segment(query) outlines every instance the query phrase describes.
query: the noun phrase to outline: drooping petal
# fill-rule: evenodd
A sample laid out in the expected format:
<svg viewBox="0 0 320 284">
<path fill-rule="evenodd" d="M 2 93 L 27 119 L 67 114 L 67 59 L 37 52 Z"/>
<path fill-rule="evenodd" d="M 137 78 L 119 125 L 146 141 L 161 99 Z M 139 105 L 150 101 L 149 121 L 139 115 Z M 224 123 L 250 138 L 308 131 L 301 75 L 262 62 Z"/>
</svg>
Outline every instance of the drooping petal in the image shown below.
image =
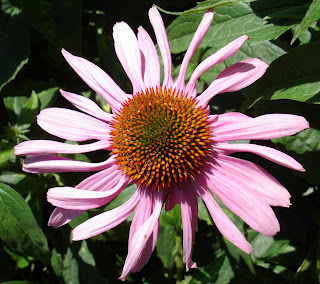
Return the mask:
<svg viewBox="0 0 320 284">
<path fill-rule="evenodd" d="M 94 151 L 99 150 L 110 150 L 110 142 L 106 141 L 98 141 L 93 143 L 82 145 L 75 145 L 69 144 L 48 140 L 32 140 L 28 141 L 24 141 L 13 148 L 15 149 L 14 155 L 30 155 L 53 154 L 63 153 L 67 154 L 82 153 Z"/>
<path fill-rule="evenodd" d="M 211 125 L 214 127 L 214 137 L 213 139 L 217 142 L 223 142 L 235 140 L 264 140 L 282 137 L 295 134 L 309 127 L 309 125 L 305 118 L 300 116 L 287 114 L 267 114 L 254 118 L 241 120 L 226 124 Z"/>
<path fill-rule="evenodd" d="M 204 16 L 197 29 L 189 46 L 182 62 L 177 80 L 174 85 L 175 88 L 179 90 L 184 89 L 185 85 L 185 76 L 187 68 L 188 65 L 193 55 L 203 39 L 206 33 L 209 28 L 212 21 L 214 15 L 213 10 L 208 10 L 204 15 Z"/>
<path fill-rule="evenodd" d="M 75 218 L 80 215 L 85 211 L 81 210 L 72 210 L 60 208 L 56 208 L 52 213 L 50 217 L 48 222 L 48 226 L 50 226 L 54 228 L 57 228 L 62 226 L 68 223 Z"/>
<path fill-rule="evenodd" d="M 63 49 L 62 48 L 62 53 L 65 58 L 69 64 L 74 70 L 88 85 L 90 87 L 95 91 L 101 95 L 109 104 L 113 110 L 119 110 L 122 104 L 127 98 L 127 94 L 124 93 L 120 88 L 111 78 L 111 77 L 100 68 L 91 62 L 87 60 L 80 57 L 75 56 Z"/>
<path fill-rule="evenodd" d="M 175 188 L 176 194 L 179 199 L 181 207 L 181 213 L 183 229 L 183 262 L 186 263 L 186 272 L 191 268 L 196 268 L 196 264 L 192 260 L 192 247 L 195 235 L 196 228 L 197 224 L 198 212 L 198 206 L 196 197 L 193 193 L 193 188 L 189 185 L 185 184 L 185 188 L 181 189 L 177 186 Z"/>
<path fill-rule="evenodd" d="M 192 75 L 190 79 L 186 88 L 186 93 L 191 93 L 194 88 L 195 90 L 196 82 L 201 75 L 207 70 L 217 64 L 225 60 L 233 55 L 240 49 L 243 44 L 248 38 L 249 37 L 245 35 L 236 39 L 212 55 L 207 58 L 197 66 Z"/>
<path fill-rule="evenodd" d="M 153 201 L 153 197 L 154 193 L 149 189 L 145 188 L 145 189 L 135 213 L 133 220 L 130 227 L 129 237 L 128 244 L 128 249 L 129 251 L 132 244 L 132 239 L 134 235 L 140 228 L 148 219 L 151 215 L 153 211 L 154 206 Z M 158 235 L 158 224 L 156 224 L 151 236 L 147 242 L 141 253 L 140 258 L 135 267 L 132 268 L 131 272 L 136 272 L 142 269 L 143 266 L 148 262 L 155 247 Z"/>
<path fill-rule="evenodd" d="M 198 99 L 202 106 L 206 106 L 213 97 L 218 94 L 226 92 L 234 92 L 242 89 L 250 85 L 261 77 L 265 72 L 268 67 L 266 63 L 261 60 L 257 58 L 248 59 L 232 65 L 221 72 L 219 75 L 211 84 L 198 98 Z"/>
<path fill-rule="evenodd" d="M 130 27 L 124 22 L 120 22 L 115 24 L 113 30 L 113 34 L 115 50 L 119 60 L 121 63 L 126 73 L 133 85 L 134 93 L 139 92 L 145 89 L 145 85 L 142 76 L 142 65 L 140 51 L 137 39 L 134 33 Z"/>
<path fill-rule="evenodd" d="M 162 207 L 164 198 L 163 190 L 158 191 L 154 190 L 154 205 L 153 212 L 146 222 L 139 228 L 133 236 L 126 260 L 124 266 L 121 276 L 118 278 L 123 281 L 131 271 L 137 267 L 141 258 L 141 254 L 143 251 L 150 237 L 154 231 L 155 226 L 157 226 Z"/>
<path fill-rule="evenodd" d="M 122 177 L 117 185 L 111 189 L 104 191 L 94 191 L 86 190 L 70 187 L 58 187 L 49 189 L 47 193 L 47 200 L 53 205 L 62 208 L 66 209 L 79 210 L 86 210 L 100 207 L 108 203 L 124 189 L 129 183 L 128 179 L 124 176 Z"/>
<path fill-rule="evenodd" d="M 47 173 L 70 172 L 84 172 L 99 171 L 103 169 L 108 166 L 108 161 L 97 163 L 91 163 L 78 161 L 74 160 L 64 157 L 56 155 L 33 155 L 24 160 L 22 169 L 26 172 L 33 173 Z"/>
<path fill-rule="evenodd" d="M 219 155 L 219 163 L 215 166 L 219 167 L 219 172 L 227 172 L 227 175 L 233 176 L 234 180 L 237 180 L 250 188 L 255 191 L 270 205 L 274 206 L 278 206 L 289 207 L 290 203 L 290 194 L 285 187 L 280 184 L 271 174 L 259 166 L 252 162 L 237 158 L 223 155 Z"/>
<path fill-rule="evenodd" d="M 215 149 L 223 150 L 225 154 L 229 155 L 233 153 L 240 152 L 248 152 L 256 154 L 271 161 L 283 166 L 299 171 L 305 171 L 301 164 L 294 159 L 288 155 L 282 152 L 275 149 L 269 147 L 252 144 L 235 144 L 219 143 L 215 145 Z"/>
<path fill-rule="evenodd" d="M 61 88 L 60 91 L 61 95 L 65 98 L 76 107 L 80 110 L 90 115 L 106 122 L 111 123 L 113 118 L 113 115 L 102 110 L 96 103 L 89 99 L 89 98 L 69 92 L 63 91 Z"/>
<path fill-rule="evenodd" d="M 39 126 L 47 132 L 58 137 L 65 139 L 76 141 L 84 141 L 93 139 L 98 140 L 109 140 L 110 138 L 109 132 L 110 126 L 104 122 L 90 116 L 89 115 L 72 110 L 60 108 L 49 108 L 41 111 L 37 117 L 37 121 Z"/>
<path fill-rule="evenodd" d="M 169 88 L 171 87 L 173 82 L 172 79 L 172 62 L 170 49 L 168 40 L 167 35 L 163 21 L 160 14 L 155 6 L 153 6 L 149 11 L 149 19 L 153 27 L 161 54 L 164 67 L 164 78 L 162 86 Z"/>
<path fill-rule="evenodd" d="M 127 202 L 122 205 L 118 207 L 100 214 L 92 218 L 77 226 L 72 232 L 74 241 L 79 240 L 83 240 L 97 235 L 113 228 L 120 224 L 130 216 L 139 201 L 141 193 L 138 189 L 133 195 Z"/>
<path fill-rule="evenodd" d="M 205 203 L 214 222 L 216 226 L 222 235 L 228 240 L 249 255 L 252 251 L 251 246 L 239 230 L 231 221 L 222 210 L 209 192 L 205 186 L 198 185 L 194 187 L 197 193 L 202 199 Z"/>
<path fill-rule="evenodd" d="M 249 187 L 234 180 L 233 176 L 219 171 L 219 167 L 214 167 L 211 163 L 211 172 L 206 173 L 207 178 L 206 183 L 209 188 L 221 201 L 228 208 L 237 215 L 253 229 L 268 236 L 274 236 L 280 229 L 278 221 L 272 209 L 260 195 Z"/>
<path fill-rule="evenodd" d="M 138 40 L 139 46 L 143 54 L 144 58 L 144 69 L 143 67 L 144 72 L 143 76 L 145 84 L 147 88 L 153 87 L 154 88 L 160 86 L 160 66 L 157 51 L 153 42 L 149 35 L 144 29 L 143 27 L 139 27 L 138 30 Z"/>
</svg>

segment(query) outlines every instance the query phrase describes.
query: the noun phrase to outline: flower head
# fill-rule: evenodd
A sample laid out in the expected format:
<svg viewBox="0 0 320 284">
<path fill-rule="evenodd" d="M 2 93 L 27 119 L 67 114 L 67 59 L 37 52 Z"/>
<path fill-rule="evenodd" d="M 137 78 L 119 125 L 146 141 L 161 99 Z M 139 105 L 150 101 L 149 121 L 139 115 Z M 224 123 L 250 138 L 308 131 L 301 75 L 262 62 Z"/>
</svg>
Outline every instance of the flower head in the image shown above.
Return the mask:
<svg viewBox="0 0 320 284">
<path fill-rule="evenodd" d="M 140 26 L 137 36 L 125 22 L 115 24 L 113 34 L 116 53 L 133 86 L 132 94 L 127 94 L 103 71 L 91 62 L 62 50 L 64 56 L 70 65 L 87 84 L 107 101 L 112 109 L 112 114 L 106 113 L 88 98 L 61 90 L 61 94 L 82 112 L 59 108 L 43 109 L 38 116 L 38 123 L 45 131 L 60 138 L 77 141 L 97 140 L 89 144 L 74 145 L 44 140 L 25 141 L 15 147 L 15 155 L 31 155 L 24 161 L 23 170 L 32 173 L 97 171 L 74 187 L 50 188 L 47 194 L 47 200 L 56 207 L 49 220 L 49 226 L 59 227 L 67 223 L 85 210 L 99 207 L 109 202 L 131 183 L 137 184 L 137 190 L 129 200 L 119 207 L 100 214 L 81 224 L 73 230 L 73 240 L 83 240 L 104 232 L 120 224 L 136 209 L 129 233 L 128 253 L 120 279 L 125 279 L 130 272 L 138 271 L 148 262 L 157 241 L 160 214 L 164 204 L 167 211 L 176 205 L 180 203 L 183 229 L 183 255 L 187 270 L 197 266 L 192 260 L 192 245 L 196 231 L 198 210 L 197 195 L 203 199 L 218 230 L 230 241 L 249 255 L 252 249 L 246 239 L 220 208 L 213 196 L 217 197 L 222 203 L 241 218 L 253 229 L 268 236 L 274 236 L 280 229 L 276 216 L 270 206 L 290 206 L 290 193 L 266 171 L 254 163 L 230 156 L 236 152 L 251 152 L 291 169 L 303 171 L 303 167 L 290 156 L 268 147 L 251 144 L 228 144 L 228 141 L 268 139 L 294 134 L 308 127 L 308 123 L 303 117 L 286 114 L 268 114 L 254 118 L 235 112 L 219 115 L 209 114 L 208 102 L 217 94 L 236 91 L 246 87 L 261 77 L 269 66 L 258 58 L 245 60 L 226 68 L 200 96 L 196 95 L 196 82 L 203 72 L 236 53 L 248 37 L 241 36 L 199 64 L 185 86 L 185 77 L 187 66 L 209 27 L 213 17 L 213 11 L 206 12 L 193 38 L 182 62 L 177 80 L 173 83 L 171 55 L 163 21 L 156 7 L 151 7 L 149 17 L 155 33 L 164 66 L 164 80 L 160 84 L 160 64 L 155 46 L 147 32 Z M 79 162 L 56 154 L 84 153 L 97 150 L 106 150 L 112 152 L 108 160 L 98 163 Z"/>
</svg>

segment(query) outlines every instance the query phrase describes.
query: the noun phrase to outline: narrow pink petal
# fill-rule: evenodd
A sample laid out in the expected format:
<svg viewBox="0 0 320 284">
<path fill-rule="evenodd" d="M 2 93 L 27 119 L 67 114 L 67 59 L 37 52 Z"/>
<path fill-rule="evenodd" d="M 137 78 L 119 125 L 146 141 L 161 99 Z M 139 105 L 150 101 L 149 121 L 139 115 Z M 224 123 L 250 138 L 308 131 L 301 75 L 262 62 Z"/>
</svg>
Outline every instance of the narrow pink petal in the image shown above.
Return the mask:
<svg viewBox="0 0 320 284">
<path fill-rule="evenodd" d="M 80 110 L 90 115 L 106 122 L 111 123 L 113 119 L 113 115 L 104 111 L 94 102 L 88 98 L 87 98 L 83 96 L 68 92 L 64 91 L 60 88 L 60 92 L 64 98 L 65 98 L 76 107 Z"/>
<path fill-rule="evenodd" d="M 132 239 L 134 235 L 140 228 L 148 219 L 152 214 L 154 206 L 153 202 L 153 198 L 154 192 L 148 188 L 143 188 L 144 192 L 137 208 L 132 222 L 130 228 L 129 238 L 128 245 L 128 249 L 129 251 L 132 244 Z M 149 260 L 154 249 L 157 241 L 158 233 L 158 223 L 157 223 L 150 237 L 142 251 L 140 258 L 136 265 L 132 268 L 131 272 L 135 272 L 140 271 Z"/>
<path fill-rule="evenodd" d="M 110 150 L 111 144 L 107 141 L 98 141 L 93 143 L 82 145 L 75 145 L 58 142 L 54 141 L 46 140 L 31 140 L 29 141 L 25 141 L 19 144 L 14 147 L 15 151 L 15 155 L 31 155 L 50 154 L 54 154 L 63 153 L 68 154 L 81 153 L 90 152 L 98 150 Z"/>
<path fill-rule="evenodd" d="M 142 67 L 141 56 L 139 47 L 137 39 L 134 33 L 130 27 L 125 22 L 121 22 L 115 24 L 113 28 L 113 33 L 115 48 L 117 56 L 123 67 L 133 86 L 134 92 L 139 92 L 145 89 L 145 85 L 142 76 Z"/>
<path fill-rule="evenodd" d="M 76 141 L 84 141 L 93 139 L 100 140 L 109 140 L 110 138 L 109 132 L 110 126 L 104 122 L 101 121 L 86 114 L 82 113 L 72 110 L 60 108 L 48 108 L 41 111 L 37 117 L 37 121 L 39 126 L 47 132 L 58 137 L 65 139 Z"/>
<path fill-rule="evenodd" d="M 214 140 L 218 142 L 223 142 L 235 140 L 264 140 L 282 137 L 295 134 L 309 127 L 309 125 L 305 118 L 300 116 L 287 114 L 267 114 L 251 119 L 241 120 L 238 122 L 230 123 L 227 125 L 222 124 L 220 125 L 213 125 L 214 129 Z"/>
<path fill-rule="evenodd" d="M 251 246 L 239 230 L 231 221 L 219 206 L 207 189 L 205 187 L 198 185 L 200 186 L 195 186 L 197 193 L 202 199 L 205 203 L 216 226 L 222 235 L 228 240 L 249 255 L 252 251 Z"/>
<path fill-rule="evenodd" d="M 76 227 L 72 232 L 74 241 L 87 239 L 97 235 L 111 229 L 115 227 L 127 219 L 131 214 L 139 201 L 141 193 L 138 189 L 133 195 L 127 202 L 122 205 L 118 207 L 100 214 L 90 219 Z"/>
<path fill-rule="evenodd" d="M 240 183 L 244 186 L 250 187 L 254 191 L 258 193 L 268 204 L 274 206 L 278 206 L 289 207 L 290 203 L 290 195 L 286 188 L 281 185 L 274 177 L 265 170 L 257 165 L 251 162 L 233 157 L 223 155 L 219 155 L 219 162 L 215 165 L 222 174 L 233 178 L 235 182 Z"/>
<path fill-rule="evenodd" d="M 68 223 L 75 218 L 83 213 L 85 211 L 79 210 L 72 210 L 60 208 L 56 208 L 52 213 L 50 217 L 48 222 L 48 226 L 50 226 L 56 228 L 60 227 Z"/>
<path fill-rule="evenodd" d="M 225 154 L 229 155 L 236 152 L 248 152 L 256 154 L 273 162 L 286 167 L 299 171 L 305 171 L 301 164 L 294 159 L 288 155 L 282 152 L 269 147 L 252 144 L 236 144 L 218 143 L 215 147 L 225 152 Z"/>
<path fill-rule="evenodd" d="M 206 33 L 209 28 L 213 18 L 214 13 L 213 10 L 208 10 L 204 15 L 202 20 L 199 25 L 195 33 L 186 53 L 182 62 L 181 66 L 177 80 L 174 85 L 176 89 L 181 90 L 179 89 L 184 89 L 185 85 L 184 84 L 187 67 L 193 55 L 203 39 Z"/>
<path fill-rule="evenodd" d="M 176 195 L 175 190 L 169 190 L 167 199 L 166 200 L 165 205 L 165 209 L 166 211 L 170 211 L 174 208 L 176 204 L 179 204 L 179 200 L 177 196 Z"/>
<path fill-rule="evenodd" d="M 111 189 L 119 183 L 122 176 L 123 176 L 123 172 L 120 170 L 118 165 L 115 164 L 101 171 L 90 176 L 81 182 L 77 185 L 76 184 L 76 188 L 84 190 L 99 191 L 103 191 Z"/>
<path fill-rule="evenodd" d="M 139 46 L 143 54 L 144 58 L 144 73 L 143 75 L 145 84 L 147 88 L 152 87 L 156 87 L 160 86 L 160 66 L 157 51 L 153 42 L 149 35 L 144 29 L 143 27 L 139 27 L 138 30 L 138 40 Z"/>
<path fill-rule="evenodd" d="M 215 167 L 212 164 L 211 171 L 212 172 L 207 174 L 207 185 L 211 190 L 221 201 L 228 208 L 237 215 L 253 229 L 268 236 L 274 236 L 280 229 L 278 221 L 272 209 L 260 195 L 249 187 L 235 181 L 232 175 L 228 175 L 219 171 L 219 167 Z"/>
<path fill-rule="evenodd" d="M 186 92 L 188 93 L 192 92 L 193 88 L 195 90 L 196 82 L 201 75 L 207 70 L 217 64 L 225 60 L 233 55 L 240 49 L 243 44 L 248 38 L 249 37 L 245 35 L 236 39 L 209 57 L 207 58 L 197 66 L 192 75 L 190 79 L 186 88 Z"/>
<path fill-rule="evenodd" d="M 70 187 L 58 187 L 49 189 L 47 193 L 47 200 L 54 206 L 66 209 L 79 210 L 86 210 L 100 207 L 108 203 L 124 189 L 129 183 L 126 177 L 123 177 L 115 187 L 106 191 L 96 191 L 84 190 L 76 188 Z"/>
<path fill-rule="evenodd" d="M 265 72 L 268 67 L 266 63 L 261 60 L 257 58 L 251 58 L 232 65 L 224 70 L 219 75 L 211 84 L 198 98 L 201 105 L 206 106 L 213 97 L 218 94 L 226 92 L 234 92 L 242 89 L 250 85 L 261 77 Z"/>
<path fill-rule="evenodd" d="M 121 104 L 127 99 L 127 96 L 120 88 L 110 77 L 107 73 L 106 73 L 100 68 L 91 62 L 87 60 L 80 57 L 75 56 L 63 49 L 62 48 L 62 53 L 65 58 L 69 64 L 74 70 L 91 88 L 102 96 L 109 104 L 113 110 L 118 110 L 121 108 Z"/>
<path fill-rule="evenodd" d="M 22 169 L 26 172 L 33 173 L 47 173 L 70 172 L 84 172 L 99 171 L 103 169 L 108 165 L 108 161 L 104 161 L 99 163 L 91 163 L 78 161 L 74 160 L 64 157 L 56 155 L 35 155 L 27 158 L 24 161 Z"/>
<path fill-rule="evenodd" d="M 109 164 L 105 166 L 109 167 L 87 178 L 77 185 L 76 188 L 85 190 L 98 191 L 110 190 L 118 184 L 122 178 L 122 173 L 119 169 L 118 165 L 114 164 L 114 158 L 112 157 L 108 159 Z M 58 208 L 54 210 L 51 216 L 48 225 L 55 227 L 59 227 L 64 225 L 68 223 L 76 217 L 84 212 L 83 210 L 75 210 Z"/>
<path fill-rule="evenodd" d="M 176 194 L 179 199 L 181 207 L 181 213 L 183 229 L 183 260 L 186 264 L 186 268 L 187 272 L 190 268 L 195 268 L 196 264 L 192 260 L 192 247 L 194 239 L 197 224 L 198 212 L 198 208 L 196 196 L 192 193 L 194 189 L 190 186 L 185 185 L 183 189 L 181 189 L 177 186 L 175 188 Z"/>
<path fill-rule="evenodd" d="M 164 198 L 163 190 L 158 191 L 153 191 L 154 195 L 154 206 L 152 215 L 148 219 L 136 232 L 133 236 L 126 260 L 124 266 L 121 276 L 119 278 L 120 280 L 124 280 L 130 272 L 138 266 L 141 259 L 141 254 L 154 230 L 155 227 L 157 226 L 162 207 Z"/>
<path fill-rule="evenodd" d="M 167 35 L 163 21 L 160 14 L 155 6 L 153 6 L 149 11 L 149 19 L 154 30 L 158 44 L 161 54 L 164 67 L 164 78 L 162 86 L 169 88 L 171 87 L 173 83 L 172 78 L 172 64 L 171 53 L 168 40 Z"/>
</svg>

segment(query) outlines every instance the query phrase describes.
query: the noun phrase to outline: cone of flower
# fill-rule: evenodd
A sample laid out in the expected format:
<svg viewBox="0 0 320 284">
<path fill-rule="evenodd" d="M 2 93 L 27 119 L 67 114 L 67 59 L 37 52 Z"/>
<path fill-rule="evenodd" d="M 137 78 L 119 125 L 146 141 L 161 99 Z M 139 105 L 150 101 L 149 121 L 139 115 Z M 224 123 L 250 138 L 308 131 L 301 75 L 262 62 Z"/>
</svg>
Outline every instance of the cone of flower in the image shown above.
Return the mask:
<svg viewBox="0 0 320 284">
<path fill-rule="evenodd" d="M 164 24 L 156 7 L 152 7 L 149 12 L 150 21 L 153 27 L 162 58 L 164 69 L 164 80 L 160 83 L 160 65 L 155 45 L 147 32 L 140 26 L 137 36 L 125 22 L 116 23 L 113 32 L 115 51 L 133 87 L 131 95 L 126 93 L 102 70 L 91 62 L 62 50 L 62 54 L 73 69 L 93 90 L 101 95 L 113 109 L 111 114 L 105 112 L 88 98 L 61 89 L 60 93 L 80 111 L 61 108 L 50 108 L 42 110 L 37 118 L 38 125 L 47 132 L 60 138 L 79 142 L 96 140 L 87 144 L 72 145 L 54 141 L 42 140 L 25 141 L 15 147 L 15 155 L 28 155 L 23 164 L 23 170 L 30 173 L 81 172 L 97 172 L 73 187 L 50 188 L 47 194 L 48 201 L 56 207 L 49 220 L 49 225 L 56 228 L 66 224 L 86 210 L 102 206 L 109 202 L 131 183 L 136 184 L 137 190 L 127 202 L 117 208 L 102 213 L 77 226 L 73 231 L 73 240 L 83 240 L 97 235 L 113 228 L 128 218 L 136 207 L 135 215 L 131 224 L 128 242 L 128 253 L 120 279 L 124 280 L 129 273 L 139 271 L 148 261 L 155 247 L 158 235 L 159 219 L 162 208 L 170 210 L 178 203 L 181 207 L 183 234 L 183 259 L 187 271 L 197 266 L 192 260 L 192 246 L 197 225 L 198 211 L 197 195 L 202 198 L 216 226 L 224 237 L 246 253 L 251 254 L 251 245 L 218 205 L 213 195 L 253 229 L 267 236 L 273 236 L 281 229 L 271 206 L 290 207 L 290 194 L 280 183 L 265 170 L 252 162 L 229 156 L 237 152 L 248 152 L 256 154 L 280 165 L 299 171 L 304 171 L 303 167 L 291 157 L 275 149 L 253 144 L 228 144 L 231 140 L 265 140 L 294 134 L 309 127 L 308 123 L 303 117 L 289 114 L 268 114 L 253 118 L 240 113 L 233 112 L 220 115 L 210 114 L 208 103 L 216 95 L 240 90 L 253 83 L 265 73 L 268 65 L 257 58 L 245 60 L 226 68 L 203 93 L 197 96 L 195 84 L 202 73 L 236 53 L 247 39 L 246 35 L 239 37 L 200 63 L 195 69 L 189 81 L 185 84 L 186 70 L 191 58 L 207 32 L 214 14 L 212 10 L 206 12 L 193 38 L 182 62 L 177 80 L 173 83 L 171 54 Z M 97 150 L 111 151 L 110 157 L 105 161 L 98 163 L 81 162 L 58 155 L 90 152 Z"/>
</svg>

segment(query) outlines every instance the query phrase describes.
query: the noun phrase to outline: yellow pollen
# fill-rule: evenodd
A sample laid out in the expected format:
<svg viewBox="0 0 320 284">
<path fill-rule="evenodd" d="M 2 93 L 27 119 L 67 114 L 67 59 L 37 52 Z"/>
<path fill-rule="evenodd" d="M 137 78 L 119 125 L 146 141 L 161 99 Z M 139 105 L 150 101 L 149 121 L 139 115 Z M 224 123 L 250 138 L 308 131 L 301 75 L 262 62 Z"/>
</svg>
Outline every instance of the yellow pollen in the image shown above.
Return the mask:
<svg viewBox="0 0 320 284">
<path fill-rule="evenodd" d="M 163 187 L 167 188 L 181 183 L 189 178 L 193 179 L 200 171 L 211 151 L 211 143 L 209 139 L 211 135 L 211 128 L 208 122 L 208 115 L 204 109 L 198 106 L 195 99 L 174 90 L 163 88 L 151 89 L 135 94 L 123 104 L 122 108 L 115 116 L 112 126 L 111 136 L 112 147 L 117 163 L 126 175 L 135 182 L 145 185 L 149 185 L 158 189 Z"/>
</svg>

